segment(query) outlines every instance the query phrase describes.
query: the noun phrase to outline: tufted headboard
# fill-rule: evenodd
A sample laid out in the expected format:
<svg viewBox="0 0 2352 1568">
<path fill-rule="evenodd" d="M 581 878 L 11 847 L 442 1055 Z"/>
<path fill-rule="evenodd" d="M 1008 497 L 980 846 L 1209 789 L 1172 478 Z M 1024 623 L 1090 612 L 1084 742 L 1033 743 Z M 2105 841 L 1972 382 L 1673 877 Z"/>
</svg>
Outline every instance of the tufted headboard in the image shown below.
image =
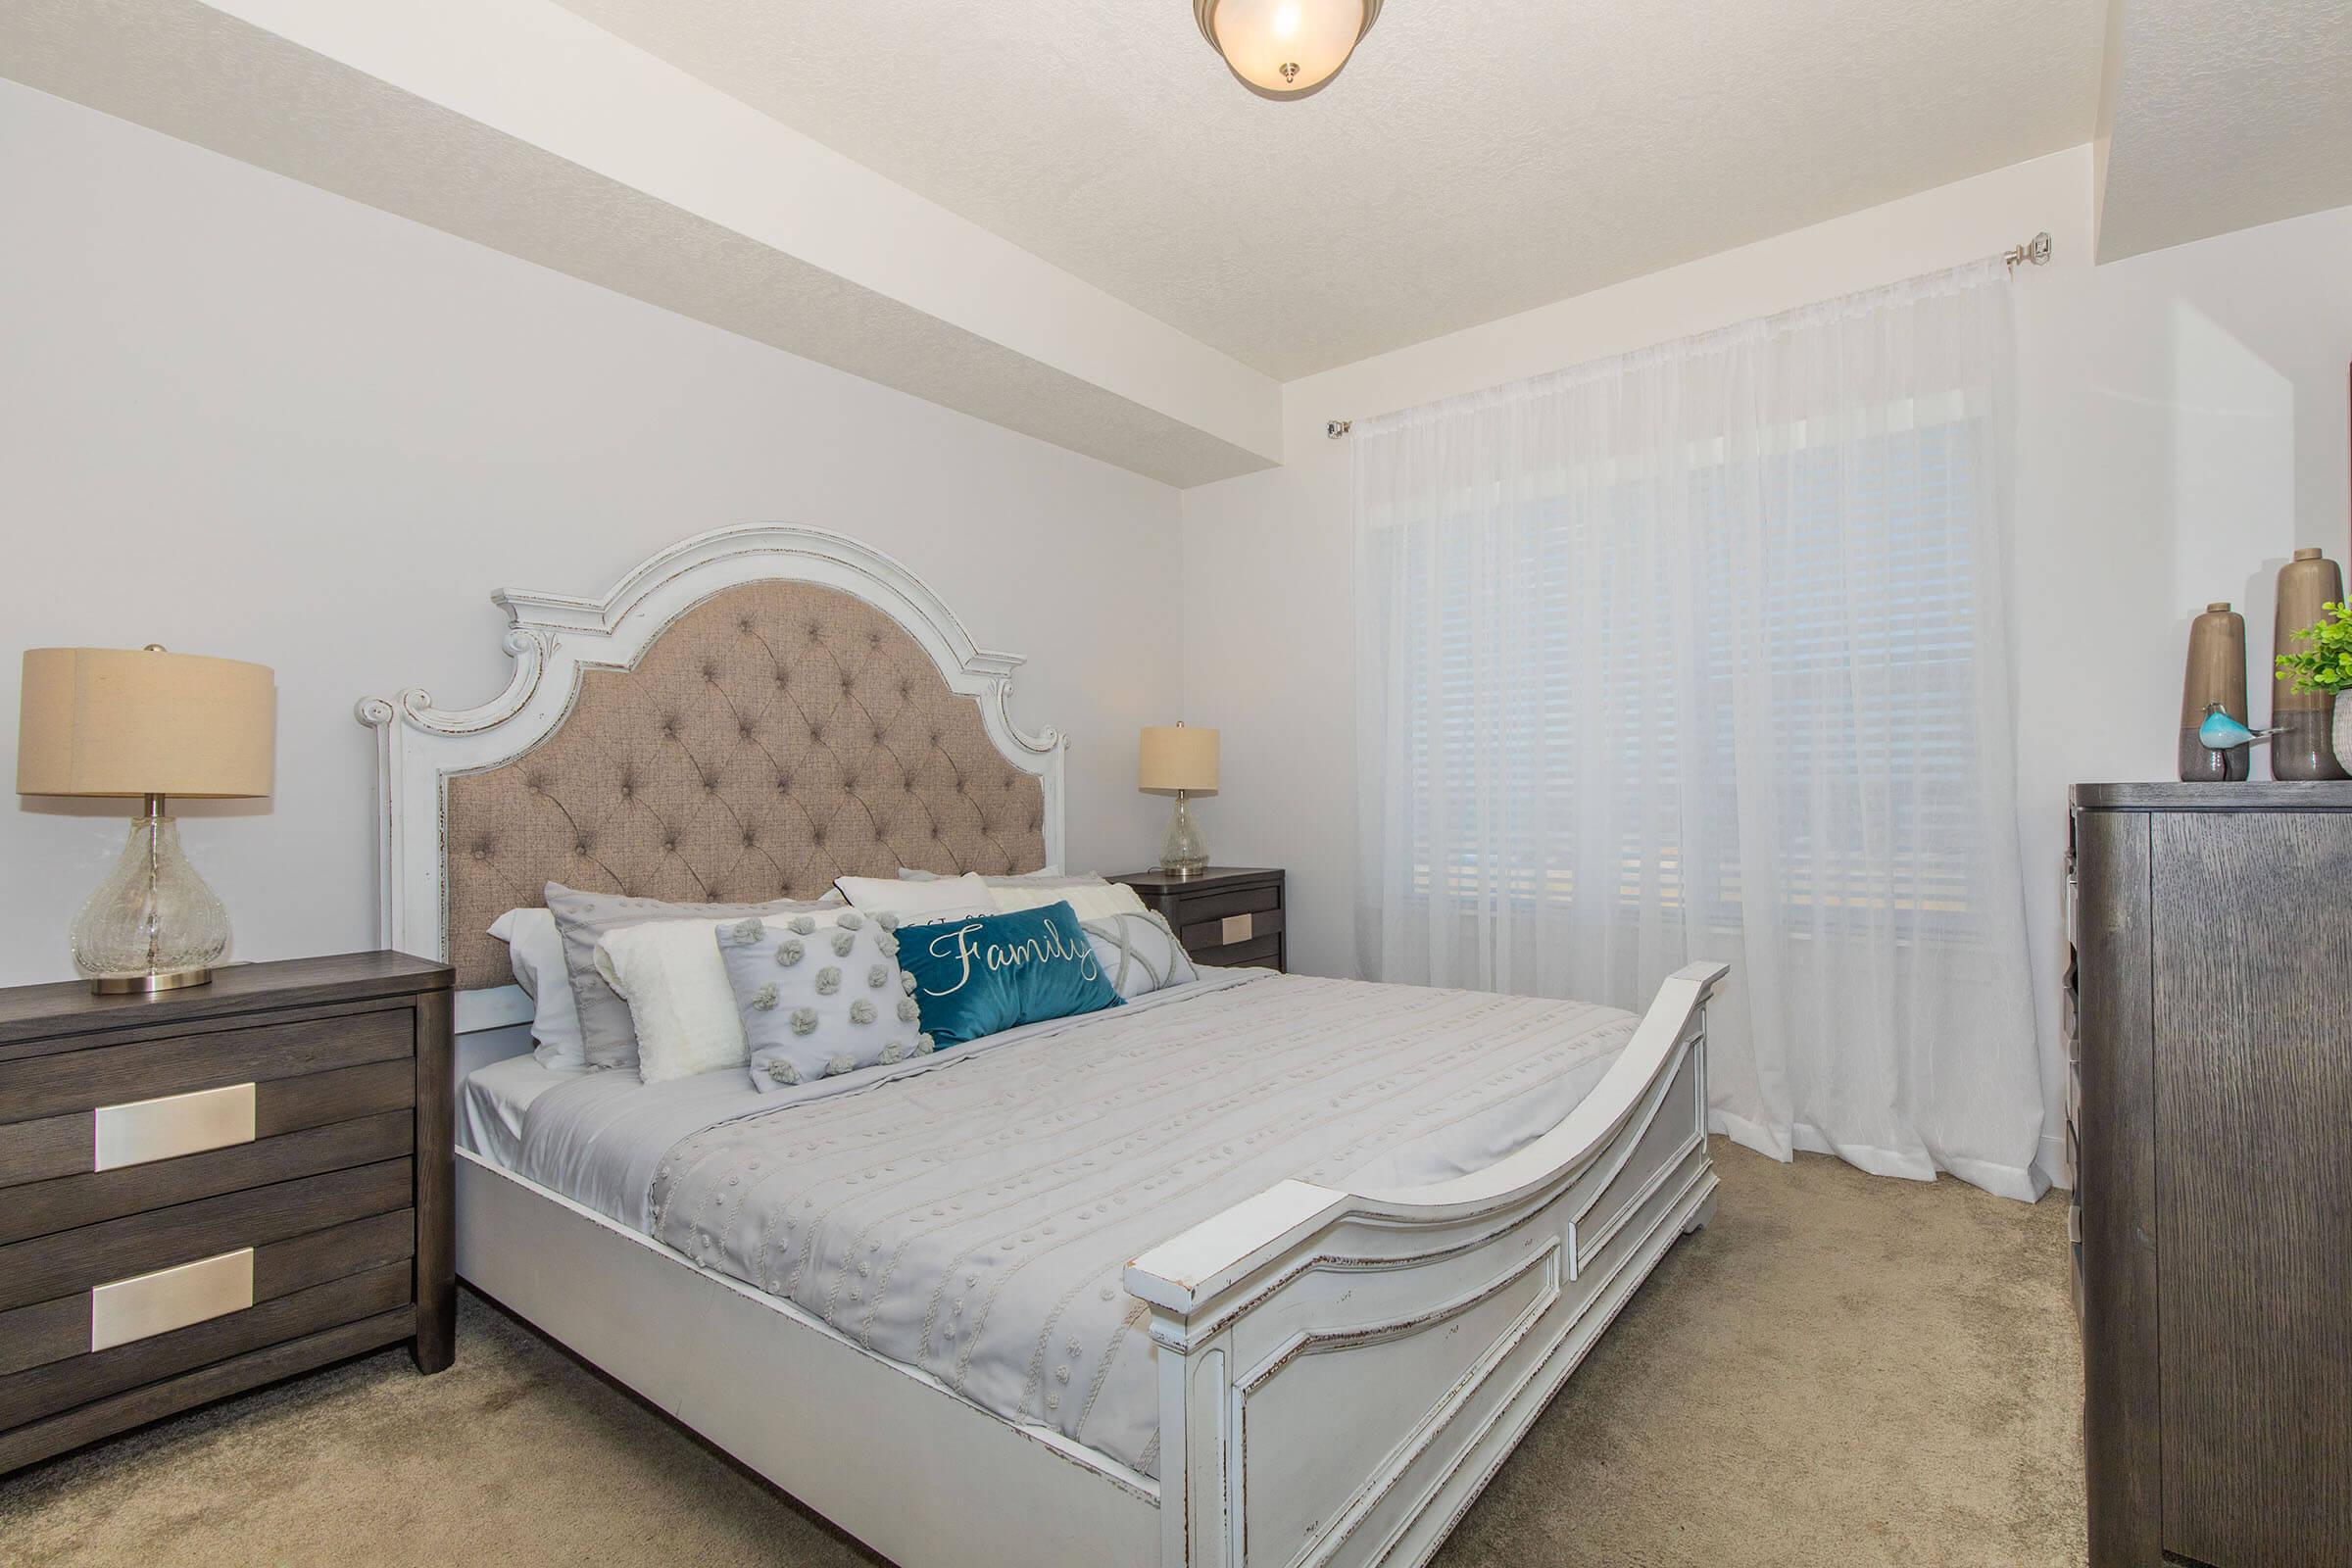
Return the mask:
<svg viewBox="0 0 2352 1568">
<path fill-rule="evenodd" d="M 488 1003 L 480 994 L 512 986 L 505 948 L 485 930 L 507 908 L 539 905 L 544 883 L 699 903 L 817 894 L 839 874 L 888 875 L 901 865 L 945 872 L 1030 870 L 1060 858 L 1061 737 L 1022 735 L 1004 711 L 1015 657 L 977 650 L 939 597 L 899 564 L 838 534 L 778 524 L 704 534 L 654 557 L 601 601 L 502 591 L 515 671 L 505 694 L 479 710 L 439 710 L 421 690 L 361 703 L 360 713 L 382 737 L 384 923 L 392 947 L 449 959 L 458 971 L 462 1029 L 528 1016 L 517 991 Z"/>
</svg>

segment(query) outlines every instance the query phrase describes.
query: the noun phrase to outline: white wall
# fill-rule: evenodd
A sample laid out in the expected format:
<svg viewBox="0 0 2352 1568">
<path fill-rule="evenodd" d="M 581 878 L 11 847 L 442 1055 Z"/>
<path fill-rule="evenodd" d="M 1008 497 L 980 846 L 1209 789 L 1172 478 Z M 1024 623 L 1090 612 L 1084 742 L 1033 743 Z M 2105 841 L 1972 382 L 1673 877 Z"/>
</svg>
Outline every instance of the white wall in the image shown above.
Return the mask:
<svg viewBox="0 0 2352 1568">
<path fill-rule="evenodd" d="M 2046 1087 L 2054 1107 L 2063 1082 L 2056 1006 L 2063 949 L 2058 902 L 2066 785 L 2077 780 L 2171 778 L 2186 622 L 2212 598 L 2246 610 L 2260 714 L 2275 570 L 2299 543 L 2324 545 L 2340 561 L 2347 548 L 2346 377 L 2352 355 L 2352 209 L 2312 216 L 2094 269 L 2090 264 L 2090 150 L 2085 146 L 1292 383 L 1285 390 L 1289 466 L 1184 493 L 1187 717 L 1223 728 L 1222 795 L 1200 809 L 1219 860 L 1290 867 L 1289 952 L 1299 969 L 1353 973 L 1352 643 L 1348 446 L 1323 439 L 1327 418 L 1363 418 L 1992 254 L 2047 227 L 2056 258 L 2018 281 L 2021 396 L 2011 617 L 2018 704 L 2020 818 Z"/>
<path fill-rule="evenodd" d="M 230 906 L 240 956 L 269 957 L 368 948 L 375 943 L 373 736 L 351 717 L 353 700 L 417 683 L 451 706 L 484 701 L 505 683 L 491 590 L 504 585 L 598 593 L 659 545 L 721 523 L 778 518 L 839 529 L 892 553 L 938 585 L 981 644 L 1030 655 L 1011 704 L 1017 721 L 1070 732 L 1070 859 L 1112 870 L 1149 861 L 1164 807 L 1132 789 L 1135 730 L 1178 711 L 1180 616 L 1164 593 L 1179 572 L 1178 495 L 1165 486 L 3 81 L 0 88 L 0 764 L 13 774 L 18 649 L 50 644 L 166 645 L 271 664 L 280 689 L 277 791 L 270 802 L 183 806 L 189 852 Z M 0 984 L 71 976 L 65 926 L 120 851 L 128 805 L 23 799 L 0 821 Z"/>
</svg>

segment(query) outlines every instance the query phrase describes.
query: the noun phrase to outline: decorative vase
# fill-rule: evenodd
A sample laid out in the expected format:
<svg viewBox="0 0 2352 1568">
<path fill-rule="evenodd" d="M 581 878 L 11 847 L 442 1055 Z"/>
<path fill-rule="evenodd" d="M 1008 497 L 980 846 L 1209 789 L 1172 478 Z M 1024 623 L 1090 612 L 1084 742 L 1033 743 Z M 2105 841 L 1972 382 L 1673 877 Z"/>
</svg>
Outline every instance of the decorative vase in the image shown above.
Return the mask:
<svg viewBox="0 0 2352 1568">
<path fill-rule="evenodd" d="M 2281 780 L 2341 780 L 2351 776 L 2339 762 L 2343 733 L 2340 719 L 2330 735 L 2330 715 L 2343 710 L 2330 692 L 2295 690 L 2292 680 L 2278 680 L 2274 689 L 2271 723 L 2278 730 L 2272 742 L 2272 776 Z M 2302 651 L 2297 634 L 2326 617 L 2323 606 L 2343 601 L 2342 570 L 2314 547 L 2295 550 L 2292 561 L 2278 570 L 2277 589 L 2277 612 L 2274 623 L 2274 658 Z"/>
<path fill-rule="evenodd" d="M 2239 781 L 2248 778 L 2250 747 L 2240 746 L 2223 752 L 2207 748 L 2197 734 L 2211 705 L 2219 703 L 2225 712 L 2245 724 L 2247 708 L 2244 621 L 2227 602 L 2215 602 L 2191 622 L 2178 742 L 2179 778 L 2186 782 Z"/>
</svg>

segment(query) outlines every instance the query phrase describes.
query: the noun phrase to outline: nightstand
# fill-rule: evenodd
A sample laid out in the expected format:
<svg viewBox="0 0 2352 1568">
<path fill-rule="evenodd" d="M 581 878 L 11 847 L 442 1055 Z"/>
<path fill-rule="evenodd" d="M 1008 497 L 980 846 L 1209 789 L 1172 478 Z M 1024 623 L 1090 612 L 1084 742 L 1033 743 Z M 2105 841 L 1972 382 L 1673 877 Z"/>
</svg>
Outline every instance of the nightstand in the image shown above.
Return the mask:
<svg viewBox="0 0 2352 1568">
<path fill-rule="evenodd" d="M 1226 966 L 1257 966 L 1287 971 L 1287 950 L 1284 930 L 1285 873 L 1282 869 L 1213 867 L 1184 879 L 1153 870 L 1115 875 L 1107 879 L 1132 886 L 1148 907 L 1164 915 L 1196 962 Z"/>
<path fill-rule="evenodd" d="M 454 1358 L 452 971 L 445 965 L 389 952 L 224 967 L 209 985 L 149 996 L 95 996 L 80 982 L 0 989 L 0 1473 L 228 1394 L 406 1340 L 421 1372 L 443 1369 Z"/>
</svg>

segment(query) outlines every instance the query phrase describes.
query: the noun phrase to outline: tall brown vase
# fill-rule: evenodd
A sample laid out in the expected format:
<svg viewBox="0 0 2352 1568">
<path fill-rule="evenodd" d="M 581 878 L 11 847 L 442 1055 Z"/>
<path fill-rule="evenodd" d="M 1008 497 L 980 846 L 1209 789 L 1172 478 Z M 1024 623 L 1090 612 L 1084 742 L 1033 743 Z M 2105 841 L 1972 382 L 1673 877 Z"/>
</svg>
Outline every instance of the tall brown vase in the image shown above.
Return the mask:
<svg viewBox="0 0 2352 1568">
<path fill-rule="evenodd" d="M 2271 743 L 2273 775 L 2280 780 L 2344 780 L 2348 775 L 2335 757 L 2331 737 L 2335 694 L 2322 691 L 2295 692 L 2291 680 L 2274 683 L 2272 722 L 2279 731 Z M 2294 634 L 2324 618 L 2323 605 L 2343 600 L 2343 580 L 2339 565 L 2325 559 L 2320 548 L 2296 549 L 2292 561 L 2278 571 L 2274 638 L 2274 656 L 2302 651 Z"/>
<path fill-rule="evenodd" d="M 2243 619 L 2227 602 L 2216 602 L 2191 622 L 2185 671 L 2178 754 L 2180 778 L 2188 782 L 2239 781 L 2248 778 L 2250 746 L 2218 751 L 2205 747 L 2197 734 L 2210 705 L 2217 703 L 2241 723 L 2247 720 L 2245 630 Z"/>
</svg>

